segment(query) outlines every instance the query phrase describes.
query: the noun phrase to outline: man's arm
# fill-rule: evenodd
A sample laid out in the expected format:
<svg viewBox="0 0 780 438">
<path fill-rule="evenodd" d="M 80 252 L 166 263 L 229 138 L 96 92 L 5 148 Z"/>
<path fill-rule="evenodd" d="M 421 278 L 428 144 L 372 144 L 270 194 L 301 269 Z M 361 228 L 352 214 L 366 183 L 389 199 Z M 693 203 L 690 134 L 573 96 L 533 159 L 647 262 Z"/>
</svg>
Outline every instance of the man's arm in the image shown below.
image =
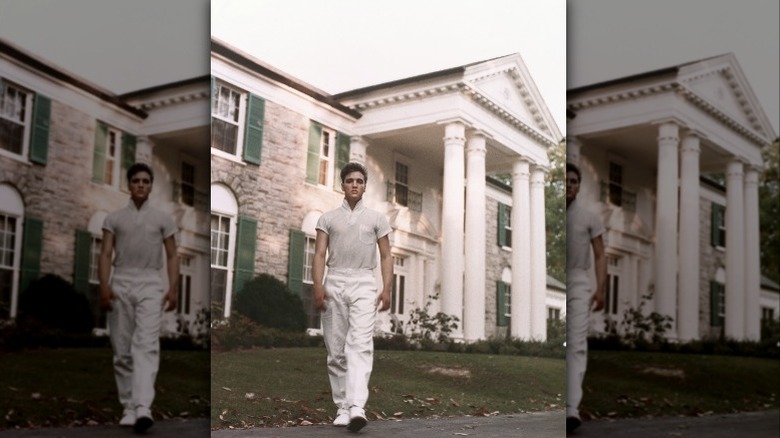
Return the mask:
<svg viewBox="0 0 780 438">
<path fill-rule="evenodd" d="M 607 265 L 602 236 L 600 235 L 591 240 L 594 254 L 597 283 L 596 290 L 591 299 L 594 305 L 593 310 L 598 311 L 603 309 L 605 304 L 604 300 L 607 277 Z"/>
<path fill-rule="evenodd" d="M 377 306 L 381 312 L 389 309 L 391 305 L 391 298 L 393 275 L 393 263 L 388 235 L 385 235 L 377 241 L 379 248 L 383 287 L 382 291 L 377 298 Z"/>
<path fill-rule="evenodd" d="M 179 262 L 175 238 L 175 235 L 171 235 L 163 240 L 167 261 L 167 271 L 169 283 L 169 288 L 164 300 L 164 308 L 165 312 L 174 310 L 177 306 L 178 294 L 179 270 Z"/>
<path fill-rule="evenodd" d="M 114 298 L 113 292 L 110 287 L 109 282 L 112 258 L 114 247 L 114 234 L 104 229 L 98 267 L 99 289 L 100 308 L 105 311 L 112 311 L 112 301 Z"/>
<path fill-rule="evenodd" d="M 318 228 L 315 243 L 315 250 L 312 262 L 312 272 L 313 288 L 315 304 L 315 309 L 323 312 L 326 308 L 326 301 L 328 297 L 324 287 L 323 282 L 326 258 L 326 253 L 329 241 L 329 235 Z"/>
</svg>

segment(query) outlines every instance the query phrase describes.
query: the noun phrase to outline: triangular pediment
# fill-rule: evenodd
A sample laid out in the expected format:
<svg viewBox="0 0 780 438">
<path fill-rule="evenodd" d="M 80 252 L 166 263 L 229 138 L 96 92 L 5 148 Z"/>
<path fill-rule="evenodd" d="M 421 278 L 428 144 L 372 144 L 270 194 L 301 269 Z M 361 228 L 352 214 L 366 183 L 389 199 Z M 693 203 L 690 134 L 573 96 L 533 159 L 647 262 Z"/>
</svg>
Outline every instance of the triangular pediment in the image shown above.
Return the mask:
<svg viewBox="0 0 780 438">
<path fill-rule="evenodd" d="M 740 124 L 767 138 L 773 134 L 766 117 L 733 54 L 729 54 L 682 66 L 680 73 L 680 82 L 714 108 Z"/>
<path fill-rule="evenodd" d="M 519 55 L 517 54 L 469 66 L 464 80 L 476 91 L 499 109 L 505 111 L 535 130 L 548 136 L 555 141 L 561 136 L 553 118 Z"/>
</svg>

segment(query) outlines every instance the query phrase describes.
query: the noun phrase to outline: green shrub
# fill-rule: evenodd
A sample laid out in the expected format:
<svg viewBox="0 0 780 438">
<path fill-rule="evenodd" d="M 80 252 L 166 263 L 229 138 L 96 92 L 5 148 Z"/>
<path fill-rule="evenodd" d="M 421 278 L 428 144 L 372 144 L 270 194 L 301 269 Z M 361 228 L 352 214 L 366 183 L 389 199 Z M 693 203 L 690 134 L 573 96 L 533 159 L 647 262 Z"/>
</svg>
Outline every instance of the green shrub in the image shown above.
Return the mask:
<svg viewBox="0 0 780 438">
<path fill-rule="evenodd" d="M 307 327 L 307 318 L 301 298 L 291 292 L 283 282 L 268 274 L 261 274 L 246 283 L 236 296 L 234 307 L 235 311 L 246 316 L 255 322 L 266 327 L 295 332 L 304 332 Z"/>
<path fill-rule="evenodd" d="M 19 310 L 17 318 L 17 325 L 22 326 L 29 324 L 38 325 L 50 329 L 60 330 L 65 333 L 73 333 L 90 334 L 94 326 L 94 318 L 87 297 L 76 291 L 70 283 L 60 277 L 53 274 L 47 274 L 32 282 L 28 288 L 19 296 Z"/>
<path fill-rule="evenodd" d="M 211 328 L 211 341 L 212 351 L 226 351 L 245 348 L 276 348 L 299 347 L 323 347 L 324 343 L 321 336 L 311 336 L 303 332 L 293 332 L 280 330 L 275 328 L 263 327 L 244 315 L 235 314 L 222 323 Z"/>
</svg>

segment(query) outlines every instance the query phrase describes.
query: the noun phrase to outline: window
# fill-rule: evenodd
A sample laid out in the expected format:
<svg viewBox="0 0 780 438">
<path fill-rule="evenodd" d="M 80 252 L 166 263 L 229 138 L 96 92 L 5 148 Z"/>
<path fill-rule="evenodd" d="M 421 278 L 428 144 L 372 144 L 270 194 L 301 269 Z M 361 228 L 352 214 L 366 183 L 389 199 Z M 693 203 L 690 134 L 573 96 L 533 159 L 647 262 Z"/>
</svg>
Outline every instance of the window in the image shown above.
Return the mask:
<svg viewBox="0 0 780 438">
<path fill-rule="evenodd" d="M 102 244 L 102 236 L 95 235 L 91 235 L 90 239 L 89 254 L 89 278 L 88 276 L 90 300 L 92 307 L 95 320 L 95 328 L 107 329 L 107 321 L 106 312 L 100 309 L 99 274 L 99 262 Z"/>
<path fill-rule="evenodd" d="M 502 247 L 511 247 L 512 235 L 511 212 L 512 208 L 509 206 L 502 203 L 498 203 L 498 245 Z"/>
<path fill-rule="evenodd" d="M 18 272 L 18 249 L 16 244 L 19 237 L 17 224 L 18 220 L 17 218 L 0 213 L 0 320 L 12 317 L 12 304 L 14 300 L 14 286 L 16 283 L 16 276 Z"/>
<path fill-rule="evenodd" d="M 392 295 L 390 313 L 397 315 L 403 315 L 405 308 L 405 289 L 407 273 L 407 268 L 405 267 L 406 261 L 406 257 L 393 256 L 394 269 Z"/>
<path fill-rule="evenodd" d="M 191 206 L 195 206 L 195 169 L 193 165 L 186 162 L 181 162 L 181 202 L 186 205 Z"/>
<path fill-rule="evenodd" d="M 548 320 L 559 320 L 560 318 L 561 310 L 562 309 L 553 307 L 549 307 L 547 308 L 548 312 Z"/>
<path fill-rule="evenodd" d="M 312 263 L 315 251 L 315 238 L 310 236 L 305 236 L 303 252 L 303 274 L 302 295 L 304 307 L 307 315 L 307 328 L 319 329 L 321 325 L 320 312 L 315 307 L 313 291 Z"/>
<path fill-rule="evenodd" d="M 710 295 L 710 325 L 713 327 L 721 327 L 725 326 L 725 288 L 724 284 L 713 280 L 710 285 L 711 292 Z"/>
<path fill-rule="evenodd" d="M 309 135 L 306 170 L 306 182 L 322 186 L 333 185 L 334 190 L 341 191 L 340 169 L 349 162 L 349 158 L 351 137 L 345 134 L 323 126 L 311 120 Z"/>
<path fill-rule="evenodd" d="M 242 131 L 242 127 L 240 121 L 243 120 L 244 106 L 241 97 L 241 93 L 218 82 L 215 86 L 215 92 L 212 102 L 211 143 L 211 148 L 223 151 L 232 155 L 238 155 L 240 152 L 239 148 Z"/>
<path fill-rule="evenodd" d="M 768 322 L 774 320 L 774 310 L 773 308 L 765 307 L 761 306 L 761 318 L 762 322 Z"/>
<path fill-rule="evenodd" d="M 497 323 L 498 327 L 511 326 L 511 284 L 500 280 L 497 283 L 497 294 L 496 298 L 497 306 Z"/>
<path fill-rule="evenodd" d="M 132 135 L 98 121 L 96 125 L 93 155 L 93 182 L 119 188 L 126 191 L 127 187 L 125 172 L 136 160 L 136 137 Z"/>
<path fill-rule="evenodd" d="M 711 203 L 711 244 L 716 247 L 720 247 L 725 248 L 726 244 L 726 235 L 725 212 L 725 207 L 715 203 Z"/>
<path fill-rule="evenodd" d="M 395 171 L 395 202 L 400 205 L 404 206 L 408 206 L 409 200 L 408 173 L 408 166 L 400 162 L 396 162 Z"/>
<path fill-rule="evenodd" d="M 227 291 L 231 260 L 230 253 L 230 243 L 231 237 L 230 233 L 231 223 L 231 218 L 227 216 L 211 213 L 211 282 L 210 286 L 212 302 L 224 304 Z"/>
<path fill-rule="evenodd" d="M 609 202 L 613 205 L 618 206 L 622 206 L 623 190 L 622 191 L 623 181 L 623 166 L 615 162 L 609 162 Z"/>
<path fill-rule="evenodd" d="M 619 257 L 607 256 L 607 261 L 608 271 L 605 295 L 605 301 L 604 314 L 618 314 L 619 294 Z"/>
<path fill-rule="evenodd" d="M 6 151 L 16 155 L 24 156 L 28 147 L 27 140 L 29 137 L 31 121 L 32 93 L 29 92 L 6 81 L 0 82 L 0 150 Z"/>
<path fill-rule="evenodd" d="M 180 271 L 179 278 L 179 285 L 177 305 L 177 314 L 184 315 L 190 315 L 191 298 L 192 278 L 191 268 L 192 262 L 192 256 L 180 255 L 179 258 Z"/>
</svg>

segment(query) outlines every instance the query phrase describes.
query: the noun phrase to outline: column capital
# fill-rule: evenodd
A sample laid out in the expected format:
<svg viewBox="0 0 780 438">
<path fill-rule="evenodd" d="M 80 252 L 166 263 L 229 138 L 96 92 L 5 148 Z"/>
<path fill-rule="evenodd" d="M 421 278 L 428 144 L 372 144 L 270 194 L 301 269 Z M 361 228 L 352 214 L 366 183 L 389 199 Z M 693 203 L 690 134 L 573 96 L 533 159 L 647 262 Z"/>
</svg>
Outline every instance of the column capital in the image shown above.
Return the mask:
<svg viewBox="0 0 780 438">
<path fill-rule="evenodd" d="M 668 120 L 660 122 L 653 123 L 658 125 L 658 135 L 657 140 L 659 144 L 669 144 L 673 143 L 675 144 L 679 142 L 679 124 L 672 120 Z"/>
<path fill-rule="evenodd" d="M 366 160 L 366 151 L 369 144 L 363 137 L 355 135 L 351 137 L 350 144 L 350 156 L 349 160 L 352 162 L 357 162 L 361 164 L 365 164 Z"/>
<path fill-rule="evenodd" d="M 758 186 L 759 178 L 759 173 L 757 167 L 748 165 L 744 167 L 744 178 L 746 187 L 749 186 L 751 187 Z"/>
<path fill-rule="evenodd" d="M 513 162 L 513 167 L 512 174 L 513 180 L 518 179 L 518 178 L 528 180 L 530 176 L 530 167 L 531 161 L 527 157 L 521 156 Z"/>
<path fill-rule="evenodd" d="M 737 157 L 733 157 L 729 161 L 726 168 L 726 173 L 725 171 L 727 177 L 732 176 L 740 176 L 744 175 L 745 171 L 745 163 L 741 158 Z"/>
<path fill-rule="evenodd" d="M 152 163 L 153 150 L 156 144 L 148 136 L 144 135 L 136 136 L 136 154 L 135 161 L 140 162 L 151 165 Z"/>
<path fill-rule="evenodd" d="M 483 156 L 486 154 L 486 137 L 479 131 L 475 132 L 468 139 L 467 147 L 467 151 L 468 155 L 479 154 Z"/>
<path fill-rule="evenodd" d="M 700 140 L 701 136 L 697 132 L 693 131 L 686 131 L 684 134 L 681 147 L 681 152 L 686 153 L 691 153 L 700 154 Z"/>
</svg>

